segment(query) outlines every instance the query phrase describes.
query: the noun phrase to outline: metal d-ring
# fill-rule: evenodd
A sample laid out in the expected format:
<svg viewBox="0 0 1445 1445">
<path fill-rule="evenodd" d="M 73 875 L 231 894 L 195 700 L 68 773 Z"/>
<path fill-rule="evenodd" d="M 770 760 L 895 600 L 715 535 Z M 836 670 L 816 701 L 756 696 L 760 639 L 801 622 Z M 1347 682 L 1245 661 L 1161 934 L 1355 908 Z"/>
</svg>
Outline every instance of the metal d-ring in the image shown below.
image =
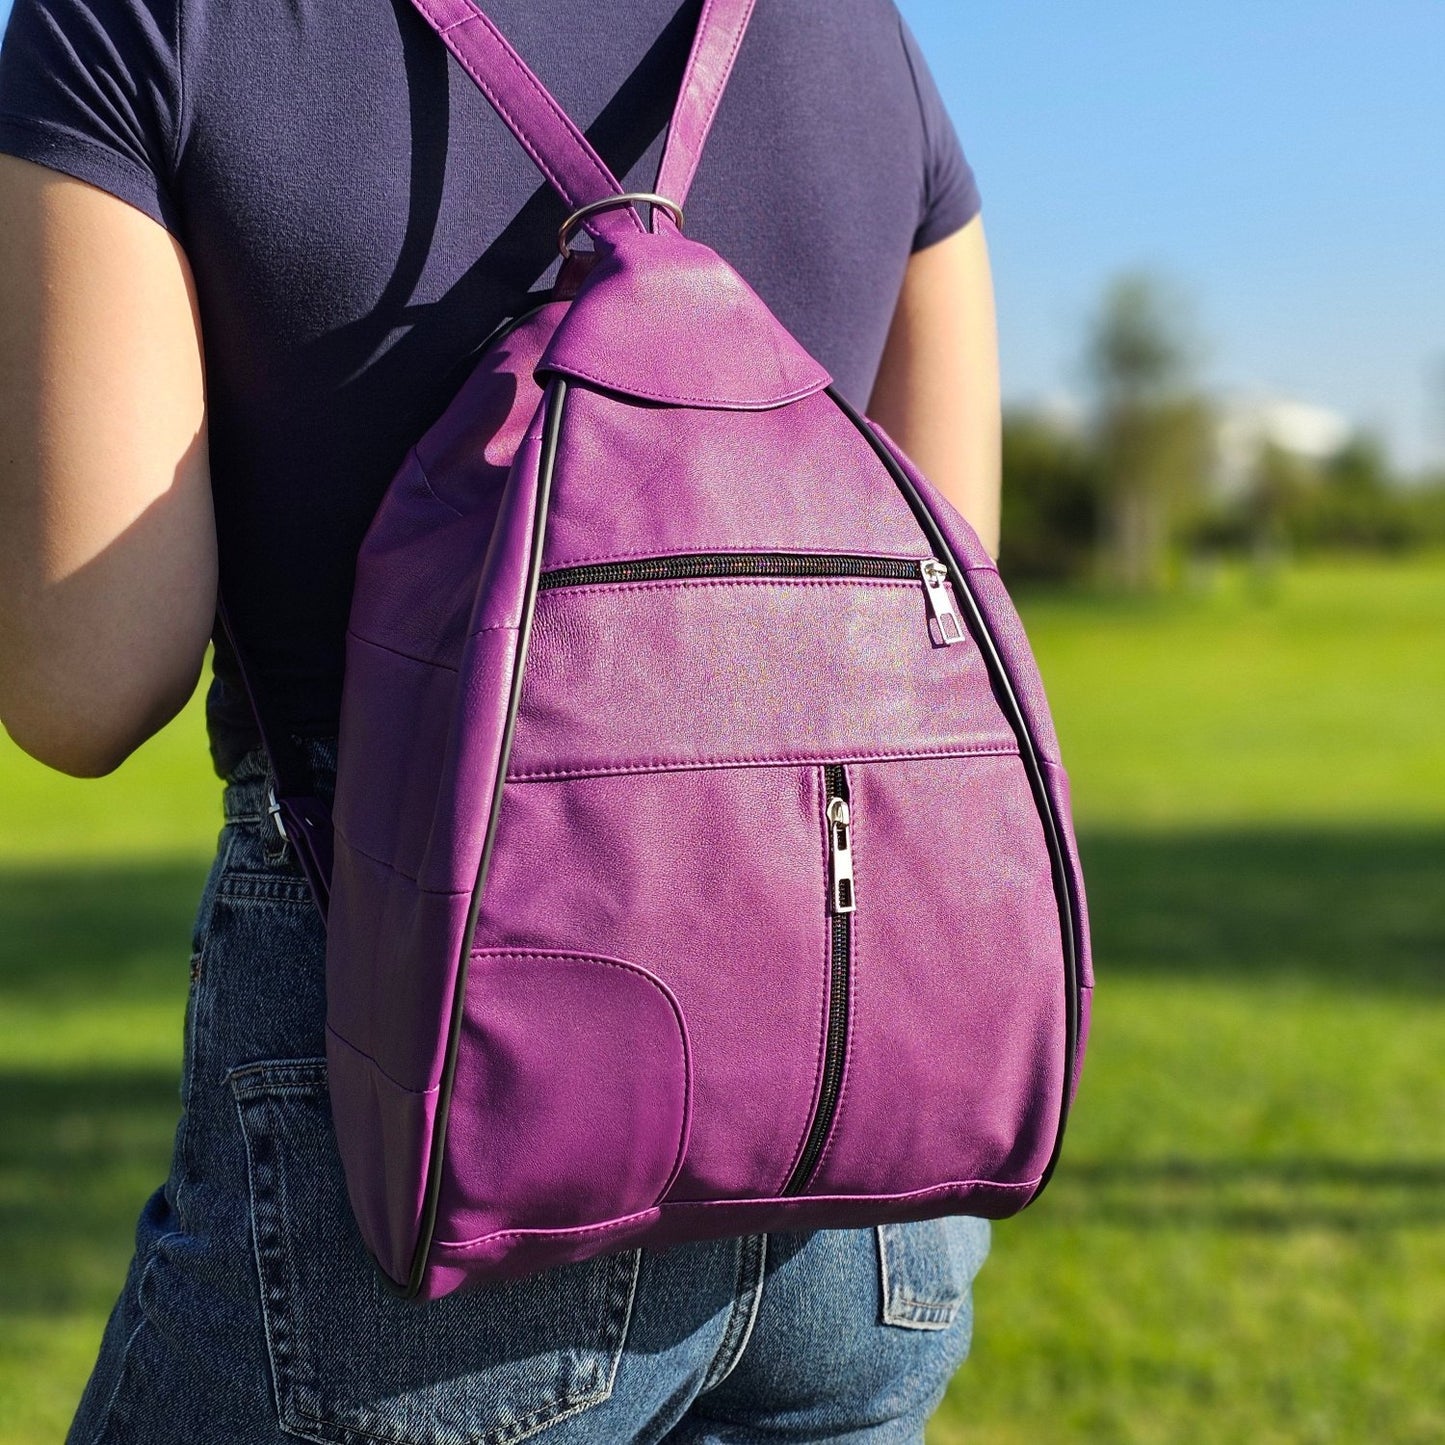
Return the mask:
<svg viewBox="0 0 1445 1445">
<path fill-rule="evenodd" d="M 571 257 L 569 243 L 575 230 L 591 215 L 624 204 L 642 202 L 664 210 L 670 215 L 679 230 L 683 228 L 684 214 L 681 206 L 665 197 L 652 193 L 626 193 L 604 198 L 580 207 L 567 217 L 558 230 L 558 248 L 564 259 Z"/>
</svg>

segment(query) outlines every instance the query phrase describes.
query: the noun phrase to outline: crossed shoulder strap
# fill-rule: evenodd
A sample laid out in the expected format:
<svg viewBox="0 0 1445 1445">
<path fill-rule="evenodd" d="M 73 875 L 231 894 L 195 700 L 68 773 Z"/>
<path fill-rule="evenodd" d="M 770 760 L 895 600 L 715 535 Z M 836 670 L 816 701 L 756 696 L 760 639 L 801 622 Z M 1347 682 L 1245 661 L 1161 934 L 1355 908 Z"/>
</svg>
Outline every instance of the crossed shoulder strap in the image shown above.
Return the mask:
<svg viewBox="0 0 1445 1445">
<path fill-rule="evenodd" d="M 622 187 L 568 115 L 473 0 L 413 0 L 413 4 L 470 76 L 552 186 L 573 211 L 622 194 Z M 705 0 L 666 143 L 657 184 L 658 193 L 679 206 L 683 205 L 756 0 Z M 582 223 L 598 238 L 625 229 L 645 229 L 631 204 L 594 212 Z"/>
<path fill-rule="evenodd" d="M 573 211 L 624 194 L 621 186 L 571 119 L 473 0 L 412 0 L 418 10 L 465 69 L 553 187 Z M 657 184 L 659 193 L 680 207 L 684 202 L 756 0 L 705 0 L 665 147 Z M 277 826 L 291 843 L 324 919 L 328 903 L 331 844 L 329 811 L 310 786 L 310 770 L 301 751 L 275 720 L 258 676 L 244 656 L 222 601 L 219 611 L 221 626 L 229 637 L 275 781 L 269 807 Z M 631 203 L 592 212 L 581 222 L 596 238 L 646 228 Z M 654 225 L 674 224 L 662 207 L 654 208 Z"/>
</svg>

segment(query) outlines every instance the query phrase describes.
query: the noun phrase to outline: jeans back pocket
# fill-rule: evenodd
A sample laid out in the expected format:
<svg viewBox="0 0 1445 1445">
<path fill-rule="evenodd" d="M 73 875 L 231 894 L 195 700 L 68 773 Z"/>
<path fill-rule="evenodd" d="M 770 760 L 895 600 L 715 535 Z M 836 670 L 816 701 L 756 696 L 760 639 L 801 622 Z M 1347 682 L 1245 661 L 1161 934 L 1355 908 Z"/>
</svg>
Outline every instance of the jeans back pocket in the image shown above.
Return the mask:
<svg viewBox="0 0 1445 1445">
<path fill-rule="evenodd" d="M 325 1060 L 320 1058 L 243 1065 L 229 1074 L 246 1147 L 252 1222 L 269 1354 L 281 1427 L 293 1436 L 334 1445 L 497 1445 L 512 1442 L 609 1398 L 625 1341 L 641 1261 L 638 1249 L 613 1253 L 518 1280 L 468 1289 L 431 1303 L 408 1302 L 388 1289 L 367 1254 L 351 1214 L 331 1119 Z"/>
<path fill-rule="evenodd" d="M 942 1330 L 949 1328 L 970 1296 L 972 1281 L 987 1255 L 990 1237 L 988 1221 L 970 1216 L 946 1217 L 876 1226 L 882 1293 L 882 1322 L 913 1329 Z"/>
</svg>

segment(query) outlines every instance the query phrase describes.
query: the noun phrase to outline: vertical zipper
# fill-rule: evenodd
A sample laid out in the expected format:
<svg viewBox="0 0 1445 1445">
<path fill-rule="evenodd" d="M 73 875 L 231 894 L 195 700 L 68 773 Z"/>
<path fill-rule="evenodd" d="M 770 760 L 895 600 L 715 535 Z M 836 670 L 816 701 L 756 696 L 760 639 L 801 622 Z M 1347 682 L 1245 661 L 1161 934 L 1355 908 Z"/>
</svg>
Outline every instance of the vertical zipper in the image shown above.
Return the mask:
<svg viewBox="0 0 1445 1445">
<path fill-rule="evenodd" d="M 846 1057 L 852 941 L 852 915 L 857 907 L 852 856 L 852 815 L 846 772 L 842 765 L 826 765 L 824 769 L 825 822 L 827 827 L 829 864 L 828 903 L 831 924 L 829 996 L 823 1070 L 818 1099 L 801 1154 L 781 1194 L 798 1194 L 807 1186 L 831 1129 L 840 1091 Z"/>
</svg>

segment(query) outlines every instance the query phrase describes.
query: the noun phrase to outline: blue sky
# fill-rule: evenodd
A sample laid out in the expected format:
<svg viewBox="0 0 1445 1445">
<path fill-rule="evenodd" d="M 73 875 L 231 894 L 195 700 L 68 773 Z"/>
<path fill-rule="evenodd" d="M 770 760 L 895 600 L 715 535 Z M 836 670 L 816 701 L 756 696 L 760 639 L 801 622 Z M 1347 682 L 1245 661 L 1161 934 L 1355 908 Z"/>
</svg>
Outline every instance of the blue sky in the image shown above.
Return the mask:
<svg viewBox="0 0 1445 1445">
<path fill-rule="evenodd" d="M 1445 399 L 1430 403 L 1445 379 L 1445 0 L 1152 0 L 1007 0 L 899 0 L 934 70 L 980 180 L 998 287 L 1005 390 L 1016 401 L 1078 391 L 1077 359 L 1083 327 L 1110 277 L 1143 266 L 1175 279 L 1190 296 L 1208 352 L 1204 378 L 1215 386 L 1277 393 L 1328 406 L 1383 432 L 1405 465 L 1445 458 Z"/>
<path fill-rule="evenodd" d="M 967 0 L 899 0 L 927 55 L 979 177 L 995 268 L 1006 392 L 1018 399 L 1078 390 L 1079 336 L 1109 277 L 1127 268 L 1148 267 L 1174 278 L 1189 294 L 1209 352 L 1204 377 L 1220 387 L 1265 390 L 1324 405 L 1381 430 L 1407 466 L 1445 455 L 1445 396 L 1432 406 L 1429 376 L 1445 372 L 1445 7 L 1441 0 L 1218 0 L 1189 4 L 1136 0 L 1022 0 L 988 5 Z"/>
</svg>

